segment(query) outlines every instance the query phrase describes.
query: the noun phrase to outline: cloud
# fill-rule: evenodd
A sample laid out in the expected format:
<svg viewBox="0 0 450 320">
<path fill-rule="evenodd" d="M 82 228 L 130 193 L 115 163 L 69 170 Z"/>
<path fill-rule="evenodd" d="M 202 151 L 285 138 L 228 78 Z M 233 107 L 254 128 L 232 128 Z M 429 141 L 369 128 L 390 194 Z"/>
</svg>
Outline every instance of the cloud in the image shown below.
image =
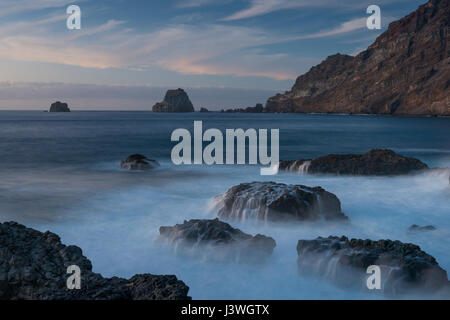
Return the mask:
<svg viewBox="0 0 450 320">
<path fill-rule="evenodd" d="M 48 9 L 53 8 L 58 8 L 66 6 L 73 3 L 73 0 L 13 0 L 15 1 L 2 0 L 0 3 L 0 16 L 5 16 L 9 15 L 16 14 L 27 11 Z M 78 0 L 78 2 L 82 2 L 87 0 Z"/>
<path fill-rule="evenodd" d="M 339 35 L 343 34 L 357 30 L 366 28 L 366 24 L 367 18 L 365 17 L 363 18 L 359 18 L 344 22 L 339 26 L 330 30 L 320 32 L 298 37 L 295 39 L 307 39 L 320 38 Z"/>
<path fill-rule="evenodd" d="M 229 21 L 245 19 L 259 16 L 282 10 L 299 8 L 314 7 L 323 8 L 323 10 L 328 10 L 331 8 L 337 8 L 355 11 L 370 5 L 359 0 L 348 0 L 344 1 L 340 0 L 249 0 L 250 4 L 249 7 L 239 11 L 222 19 L 224 21 Z M 378 6 L 386 3 L 401 2 L 405 2 L 408 0 L 378 0 Z"/>
</svg>

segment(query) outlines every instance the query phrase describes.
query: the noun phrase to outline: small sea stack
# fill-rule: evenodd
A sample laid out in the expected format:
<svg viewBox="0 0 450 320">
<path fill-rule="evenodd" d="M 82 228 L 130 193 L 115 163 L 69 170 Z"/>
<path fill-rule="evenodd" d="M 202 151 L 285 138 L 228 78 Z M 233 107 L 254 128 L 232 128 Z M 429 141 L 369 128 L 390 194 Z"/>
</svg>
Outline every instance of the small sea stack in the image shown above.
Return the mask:
<svg viewBox="0 0 450 320">
<path fill-rule="evenodd" d="M 339 199 L 333 194 L 320 187 L 311 187 L 300 185 L 288 185 L 280 183 L 270 182 L 254 182 L 250 183 L 243 183 L 231 188 L 225 193 L 218 196 L 214 199 L 219 218 L 232 220 L 236 219 L 239 220 L 254 219 L 268 221 L 306 221 L 329 220 L 348 220 L 347 216 L 341 211 L 341 205 Z"/>
<path fill-rule="evenodd" d="M 177 253 L 193 255 L 212 260 L 246 263 L 255 263 L 262 262 L 270 257 L 276 245 L 275 239 L 259 234 L 253 236 L 245 233 L 238 229 L 232 227 L 227 223 L 223 222 L 218 219 L 210 220 L 207 219 L 199 220 L 194 219 L 171 227 L 160 227 L 160 234 L 159 241 L 163 240 L 167 241 L 176 248 Z"/>
<path fill-rule="evenodd" d="M 53 103 L 52 102 L 49 112 L 71 112 L 71 110 L 69 108 L 67 103 L 63 103 L 63 102 L 58 101 Z"/>
</svg>

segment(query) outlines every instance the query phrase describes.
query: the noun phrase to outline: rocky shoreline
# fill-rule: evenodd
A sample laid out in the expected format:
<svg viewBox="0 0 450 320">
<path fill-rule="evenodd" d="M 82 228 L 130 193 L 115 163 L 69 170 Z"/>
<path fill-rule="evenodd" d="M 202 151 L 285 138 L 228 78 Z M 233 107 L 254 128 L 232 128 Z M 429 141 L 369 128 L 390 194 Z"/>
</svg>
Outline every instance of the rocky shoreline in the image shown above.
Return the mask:
<svg viewBox="0 0 450 320">
<path fill-rule="evenodd" d="M 14 222 L 0 223 L 0 300 L 182 300 L 191 299 L 188 295 L 189 287 L 172 275 L 160 275 L 144 274 L 136 275 L 129 279 L 114 278 L 104 278 L 99 274 L 92 272 L 92 264 L 83 254 L 81 248 L 74 246 L 67 246 L 61 243 L 59 236 L 48 231 L 44 233 L 26 227 Z M 81 272 L 80 283 L 80 289 L 68 289 L 67 282 L 69 275 L 66 268 L 73 265 L 78 266 Z"/>
</svg>

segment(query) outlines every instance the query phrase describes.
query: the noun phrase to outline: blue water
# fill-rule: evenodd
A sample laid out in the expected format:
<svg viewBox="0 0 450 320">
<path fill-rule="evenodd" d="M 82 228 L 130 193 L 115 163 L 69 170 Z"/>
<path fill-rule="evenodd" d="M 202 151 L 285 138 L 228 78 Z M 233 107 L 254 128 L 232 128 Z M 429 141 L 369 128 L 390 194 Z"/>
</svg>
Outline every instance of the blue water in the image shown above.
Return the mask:
<svg viewBox="0 0 450 320">
<path fill-rule="evenodd" d="M 175 274 L 190 286 L 190 295 L 197 299 L 340 299 L 381 298 L 336 287 L 324 280 L 299 276 L 296 267 L 296 240 L 333 235 L 377 239 L 386 238 L 415 243 L 434 256 L 443 268 L 450 271 L 450 258 L 448 247 L 450 239 L 450 203 L 449 170 L 404 177 L 350 177 L 316 176 L 287 173 L 269 177 L 261 177 L 257 166 L 174 166 L 169 159 L 173 144 L 169 138 L 175 128 L 193 129 L 193 120 L 202 120 L 204 128 L 255 128 L 280 129 L 280 159 L 310 158 L 332 153 L 362 153 L 376 147 L 389 148 L 401 154 L 418 158 L 432 167 L 450 167 L 450 118 L 397 118 L 378 116 L 195 113 L 191 114 L 154 114 L 150 112 L 78 112 L 59 114 L 30 111 L 0 111 L 0 221 L 14 220 L 43 231 L 50 230 L 59 234 L 64 243 L 78 245 L 93 263 L 95 271 L 107 276 L 114 275 L 128 277 L 137 273 Z M 267 264 L 258 268 L 227 263 L 221 264 L 179 256 L 153 242 L 161 225 L 172 225 L 191 218 L 214 218 L 216 213 L 211 208 L 211 199 L 237 183 L 271 179 L 278 182 L 321 186 L 339 197 L 344 211 L 351 219 L 350 225 L 333 225 L 322 223 L 310 223 L 298 226 L 256 224 L 248 221 L 231 224 L 248 233 L 261 233 L 274 237 L 278 243 L 273 256 Z M 119 161 L 133 153 L 141 153 L 162 163 L 161 168 L 151 172 L 127 172 L 119 169 Z M 424 225 L 431 224 L 437 227 L 435 232 L 409 235 L 405 230 L 413 223 Z"/>
</svg>

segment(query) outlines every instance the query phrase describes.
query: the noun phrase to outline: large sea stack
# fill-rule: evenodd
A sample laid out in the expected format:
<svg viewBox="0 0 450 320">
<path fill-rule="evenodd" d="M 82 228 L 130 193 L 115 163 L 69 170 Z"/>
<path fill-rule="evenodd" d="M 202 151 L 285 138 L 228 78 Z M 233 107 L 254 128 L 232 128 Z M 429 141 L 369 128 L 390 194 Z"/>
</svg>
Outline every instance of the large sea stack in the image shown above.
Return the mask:
<svg viewBox="0 0 450 320">
<path fill-rule="evenodd" d="M 70 112 L 70 110 L 67 103 L 63 103 L 59 101 L 56 102 L 52 104 L 51 105 L 49 112 Z"/>
<path fill-rule="evenodd" d="M 183 89 L 180 88 L 175 90 L 168 90 L 163 101 L 154 105 L 152 109 L 153 112 L 194 112 L 194 107 L 187 94 Z"/>
<path fill-rule="evenodd" d="M 450 116 L 450 0 L 430 0 L 414 12 L 403 18 L 390 24 L 388 30 L 378 37 L 376 41 L 366 50 L 360 53 L 356 57 L 339 54 L 331 56 L 305 74 L 299 77 L 290 91 L 274 96 L 267 101 L 265 112 L 304 113 L 388 114 L 393 115 L 427 115 Z"/>
</svg>

